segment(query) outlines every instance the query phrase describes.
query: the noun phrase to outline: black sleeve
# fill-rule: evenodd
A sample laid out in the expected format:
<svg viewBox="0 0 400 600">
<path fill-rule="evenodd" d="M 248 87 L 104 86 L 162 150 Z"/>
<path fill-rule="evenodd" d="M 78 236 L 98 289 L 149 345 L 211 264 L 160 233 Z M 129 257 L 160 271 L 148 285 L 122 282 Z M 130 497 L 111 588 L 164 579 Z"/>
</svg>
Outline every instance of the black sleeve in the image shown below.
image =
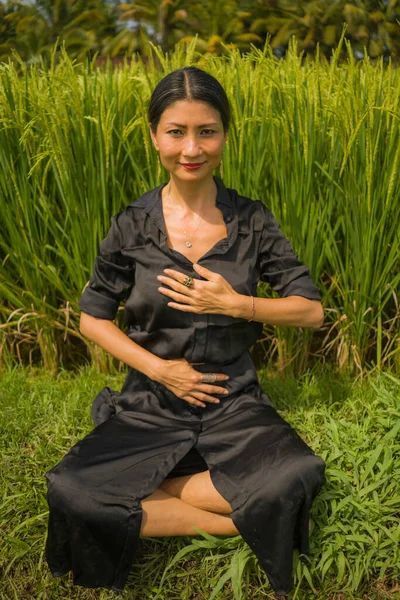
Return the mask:
<svg viewBox="0 0 400 600">
<path fill-rule="evenodd" d="M 321 300 L 321 295 L 310 274 L 309 268 L 300 261 L 292 248 L 291 244 L 282 231 L 272 212 L 261 203 L 263 214 L 263 225 L 258 256 L 260 272 L 260 278 L 263 282 L 267 282 L 281 297 L 286 297 L 294 295 L 302 296 L 311 300 Z"/>
<path fill-rule="evenodd" d="M 121 229 L 119 225 L 120 213 L 111 218 L 111 226 L 105 239 L 101 242 L 99 254 L 95 259 L 91 278 L 84 288 L 79 300 L 79 310 L 101 319 L 113 320 L 116 316 L 120 302 L 126 300 L 134 284 L 135 266 L 132 258 L 124 255 Z"/>
</svg>

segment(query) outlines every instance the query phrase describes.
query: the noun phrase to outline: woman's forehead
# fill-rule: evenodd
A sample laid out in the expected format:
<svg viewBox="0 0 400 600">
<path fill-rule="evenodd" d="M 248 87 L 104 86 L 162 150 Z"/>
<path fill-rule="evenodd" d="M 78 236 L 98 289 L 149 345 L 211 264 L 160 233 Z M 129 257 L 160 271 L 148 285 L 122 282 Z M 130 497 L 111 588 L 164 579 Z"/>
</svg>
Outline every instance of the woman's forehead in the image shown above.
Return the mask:
<svg viewBox="0 0 400 600">
<path fill-rule="evenodd" d="M 199 101 L 179 100 L 167 107 L 163 112 L 160 120 L 166 125 L 176 125 L 195 124 L 198 126 L 215 126 L 221 124 L 221 118 L 218 111 L 212 106 L 206 102 Z"/>
</svg>

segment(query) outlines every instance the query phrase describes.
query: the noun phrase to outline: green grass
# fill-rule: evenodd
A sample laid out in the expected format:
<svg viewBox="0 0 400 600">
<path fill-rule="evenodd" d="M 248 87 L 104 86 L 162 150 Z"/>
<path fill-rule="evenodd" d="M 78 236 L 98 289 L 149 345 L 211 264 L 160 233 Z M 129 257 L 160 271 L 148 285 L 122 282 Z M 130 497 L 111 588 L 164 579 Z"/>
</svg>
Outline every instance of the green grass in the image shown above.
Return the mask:
<svg viewBox="0 0 400 600">
<path fill-rule="evenodd" d="M 225 600 L 274 598 L 263 571 L 259 568 L 254 556 L 240 537 L 195 536 L 191 538 L 158 538 L 142 540 L 126 589 L 120 596 L 112 592 L 74 587 L 68 575 L 56 580 L 50 576 L 43 556 L 47 519 L 44 472 L 59 461 L 72 445 L 91 430 L 90 405 L 96 393 L 106 385 L 119 390 L 124 374 L 104 375 L 86 367 L 77 374 L 64 371 L 52 376 L 44 371 L 16 368 L 3 374 L 0 383 L 0 488 L 3 496 L 0 502 L 0 546 L 0 600 L 106 600 L 118 597 L 128 600 Z M 293 600 L 375 600 L 400 599 L 400 380 L 389 374 L 375 374 L 361 381 L 335 375 L 329 368 L 318 368 L 299 378 L 269 379 L 265 372 L 260 373 L 262 384 L 279 412 L 327 463 L 327 481 L 314 503 L 312 511 L 313 527 L 310 552 L 311 563 L 308 568 L 294 556 L 295 586 L 289 598 Z"/>
</svg>

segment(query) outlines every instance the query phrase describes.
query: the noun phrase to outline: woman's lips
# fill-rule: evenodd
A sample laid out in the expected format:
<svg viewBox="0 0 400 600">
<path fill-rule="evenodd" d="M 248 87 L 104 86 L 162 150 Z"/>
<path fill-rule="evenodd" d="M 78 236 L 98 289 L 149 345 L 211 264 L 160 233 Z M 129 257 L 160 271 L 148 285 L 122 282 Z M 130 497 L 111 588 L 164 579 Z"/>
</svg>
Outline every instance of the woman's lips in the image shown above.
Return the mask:
<svg viewBox="0 0 400 600">
<path fill-rule="evenodd" d="M 199 168 L 205 163 L 192 163 L 186 164 L 184 163 L 180 163 L 183 167 L 189 170 L 194 170 Z"/>
</svg>

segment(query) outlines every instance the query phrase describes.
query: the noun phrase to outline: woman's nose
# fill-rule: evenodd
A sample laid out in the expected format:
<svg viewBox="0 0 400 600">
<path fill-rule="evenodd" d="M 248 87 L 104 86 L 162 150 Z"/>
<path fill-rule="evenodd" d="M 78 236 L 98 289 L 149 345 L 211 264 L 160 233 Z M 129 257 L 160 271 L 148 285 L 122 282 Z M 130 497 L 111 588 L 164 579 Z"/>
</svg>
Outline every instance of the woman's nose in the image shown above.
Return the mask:
<svg viewBox="0 0 400 600">
<path fill-rule="evenodd" d="M 199 156 L 201 153 L 201 144 L 197 137 L 195 136 L 187 136 L 182 151 L 184 155 L 189 156 Z"/>
</svg>

